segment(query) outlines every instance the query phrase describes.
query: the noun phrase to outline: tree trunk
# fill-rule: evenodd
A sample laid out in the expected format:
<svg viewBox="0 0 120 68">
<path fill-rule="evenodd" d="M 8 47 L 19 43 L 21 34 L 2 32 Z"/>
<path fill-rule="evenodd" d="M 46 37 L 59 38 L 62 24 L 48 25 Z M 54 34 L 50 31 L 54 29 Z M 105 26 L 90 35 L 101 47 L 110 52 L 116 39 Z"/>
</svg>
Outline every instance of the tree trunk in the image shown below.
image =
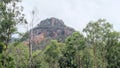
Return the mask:
<svg viewBox="0 0 120 68">
<path fill-rule="evenodd" d="M 93 49 L 94 57 L 94 68 L 97 68 L 96 59 L 96 48 L 95 45 Z"/>
</svg>

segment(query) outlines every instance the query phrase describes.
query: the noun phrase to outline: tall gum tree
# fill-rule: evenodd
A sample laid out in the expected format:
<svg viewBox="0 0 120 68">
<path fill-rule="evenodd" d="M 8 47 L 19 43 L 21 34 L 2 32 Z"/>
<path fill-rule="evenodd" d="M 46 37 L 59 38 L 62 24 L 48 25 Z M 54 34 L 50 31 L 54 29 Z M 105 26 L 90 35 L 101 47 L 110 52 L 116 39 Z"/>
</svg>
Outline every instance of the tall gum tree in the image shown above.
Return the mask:
<svg viewBox="0 0 120 68">
<path fill-rule="evenodd" d="M 87 43 L 89 43 L 93 50 L 94 60 L 93 59 L 94 67 L 95 68 L 99 68 L 97 67 L 106 68 L 106 65 L 107 63 L 105 58 L 106 54 L 106 49 L 105 49 L 107 45 L 106 46 L 107 41 L 107 37 L 109 34 L 109 33 L 113 31 L 113 26 L 108 22 L 104 19 L 99 19 L 99 20 L 94 22 L 92 21 L 87 24 L 86 28 L 83 29 L 83 32 L 85 32 L 87 37 L 87 41 L 86 39 Z"/>
<path fill-rule="evenodd" d="M 26 21 L 24 17 L 25 15 L 21 12 L 23 11 L 23 7 L 22 6 L 18 6 L 17 3 L 22 1 L 20 0 L 1 0 L 0 5 L 0 39 L 1 37 L 0 42 L 1 42 L 5 43 L 3 44 L 6 45 L 6 49 L 8 45 L 12 35 L 13 34 L 17 32 L 17 30 L 16 26 L 21 23 L 26 23 Z"/>
<path fill-rule="evenodd" d="M 22 1 L 20 0 L 0 0 L 0 42 L 3 43 L 4 47 L 5 46 L 4 50 L 5 50 L 3 54 L 4 59 L 3 57 L 2 61 L 3 60 L 2 62 L 3 68 L 6 68 L 7 61 L 5 60 L 7 59 L 6 56 L 7 56 L 6 51 L 10 42 L 11 36 L 16 33 L 17 33 L 17 28 L 15 27 L 19 24 L 23 23 L 27 23 L 24 17 L 25 15 L 21 12 L 23 11 L 23 7 L 16 4 Z"/>
</svg>

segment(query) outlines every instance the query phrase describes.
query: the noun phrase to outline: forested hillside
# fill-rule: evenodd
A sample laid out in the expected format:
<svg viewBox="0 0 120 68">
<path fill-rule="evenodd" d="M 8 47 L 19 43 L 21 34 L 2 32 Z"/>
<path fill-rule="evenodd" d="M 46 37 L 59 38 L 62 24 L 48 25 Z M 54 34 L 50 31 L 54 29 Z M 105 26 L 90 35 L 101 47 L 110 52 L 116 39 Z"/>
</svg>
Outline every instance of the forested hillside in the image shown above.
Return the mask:
<svg viewBox="0 0 120 68">
<path fill-rule="evenodd" d="M 21 2 L 22 1 L 16 0 L 1 0 L 0 3 L 0 68 L 120 68 L 120 32 L 117 31 L 112 28 L 114 28 L 112 24 L 106 20 L 104 19 L 99 19 L 95 21 L 90 21 L 83 30 L 82 32 L 75 31 L 74 29 L 69 27 L 65 25 L 63 21 L 56 18 L 50 18 L 43 20 L 35 27 L 31 29 L 25 33 L 21 33 L 17 31 L 17 26 L 21 24 L 27 25 L 29 22 L 26 21 L 25 16 L 22 12 L 23 12 L 23 7 L 17 4 Z M 11 41 L 13 34 L 19 34 L 20 38 Z"/>
</svg>

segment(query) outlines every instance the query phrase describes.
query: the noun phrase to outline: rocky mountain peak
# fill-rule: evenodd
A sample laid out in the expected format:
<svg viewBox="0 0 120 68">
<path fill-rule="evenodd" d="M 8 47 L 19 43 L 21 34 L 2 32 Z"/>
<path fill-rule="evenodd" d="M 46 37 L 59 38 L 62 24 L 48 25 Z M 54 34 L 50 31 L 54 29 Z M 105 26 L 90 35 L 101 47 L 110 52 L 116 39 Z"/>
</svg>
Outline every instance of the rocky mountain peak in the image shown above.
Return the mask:
<svg viewBox="0 0 120 68">
<path fill-rule="evenodd" d="M 50 41 L 51 40 L 56 40 L 60 42 L 64 42 L 67 36 L 71 35 L 75 30 L 74 29 L 69 27 L 65 25 L 63 21 L 53 17 L 52 18 L 48 18 L 44 20 L 41 21 L 35 28 L 31 29 L 33 33 L 32 33 L 31 37 L 32 35 L 32 40 L 34 43 L 34 45 L 38 45 L 37 46 L 33 46 L 34 49 L 41 49 L 42 48 L 43 49 L 45 45 L 47 45 Z M 28 44 L 28 41 L 26 41 L 24 42 Z M 43 48 L 42 46 L 38 46 L 39 45 L 43 45 Z"/>
<path fill-rule="evenodd" d="M 38 27 L 43 27 L 41 26 L 48 27 L 54 27 L 58 26 L 56 27 L 60 26 L 65 27 L 64 22 L 63 21 L 53 17 L 49 18 L 46 19 L 41 21 L 38 25 Z"/>
</svg>

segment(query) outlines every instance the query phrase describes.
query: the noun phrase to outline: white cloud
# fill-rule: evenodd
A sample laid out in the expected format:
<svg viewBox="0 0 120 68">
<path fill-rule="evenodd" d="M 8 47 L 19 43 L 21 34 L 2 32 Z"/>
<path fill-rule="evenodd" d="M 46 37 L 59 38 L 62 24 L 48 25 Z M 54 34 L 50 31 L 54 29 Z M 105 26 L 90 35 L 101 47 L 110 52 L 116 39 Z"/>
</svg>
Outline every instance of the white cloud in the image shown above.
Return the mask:
<svg viewBox="0 0 120 68">
<path fill-rule="evenodd" d="M 83 31 L 82 30 L 90 20 L 96 20 L 100 18 L 106 18 L 107 20 L 108 21 L 115 25 L 114 26 L 116 30 L 119 30 L 120 24 L 119 25 L 120 19 L 119 21 L 120 16 L 119 11 L 120 13 L 120 7 L 119 9 L 120 3 L 119 5 L 120 1 L 120 0 L 23 0 L 22 4 L 24 7 L 25 8 L 24 13 L 25 13 L 27 18 L 30 22 L 31 18 L 30 20 L 30 12 L 35 6 L 39 11 L 40 20 L 42 20 L 46 18 L 55 17 L 61 19 L 65 22 L 65 24 L 74 28 L 79 31 Z"/>
</svg>

